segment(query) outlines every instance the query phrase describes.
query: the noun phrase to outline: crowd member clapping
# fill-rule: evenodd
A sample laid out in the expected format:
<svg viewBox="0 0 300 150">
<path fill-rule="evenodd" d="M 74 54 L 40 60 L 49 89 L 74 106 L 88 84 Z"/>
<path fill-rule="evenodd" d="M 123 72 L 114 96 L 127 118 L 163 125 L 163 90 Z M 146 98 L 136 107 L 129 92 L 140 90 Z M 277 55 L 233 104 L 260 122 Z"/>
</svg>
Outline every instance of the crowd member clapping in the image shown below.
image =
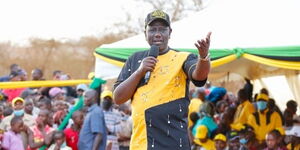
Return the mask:
<svg viewBox="0 0 300 150">
<path fill-rule="evenodd" d="M 41 109 L 39 113 L 37 118 L 36 119 L 36 125 L 29 128 L 28 127 L 27 133 L 29 137 L 29 148 L 32 150 L 36 150 L 44 145 L 49 145 L 51 142 L 52 138 L 51 134 L 54 130 L 53 128 L 48 125 L 49 111 L 45 109 Z"/>
</svg>

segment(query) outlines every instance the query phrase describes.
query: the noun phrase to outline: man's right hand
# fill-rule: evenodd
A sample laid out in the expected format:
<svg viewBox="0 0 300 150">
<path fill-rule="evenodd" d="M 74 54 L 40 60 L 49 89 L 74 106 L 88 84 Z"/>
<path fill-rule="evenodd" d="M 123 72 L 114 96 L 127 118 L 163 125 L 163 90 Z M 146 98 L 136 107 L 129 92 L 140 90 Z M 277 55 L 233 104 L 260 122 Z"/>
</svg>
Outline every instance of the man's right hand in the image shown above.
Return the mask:
<svg viewBox="0 0 300 150">
<path fill-rule="evenodd" d="M 157 62 L 158 62 L 158 59 L 154 57 L 150 56 L 145 58 L 144 58 L 141 63 L 138 69 L 137 68 L 137 72 L 141 74 L 143 77 L 146 73 L 146 72 L 150 71 L 151 72 L 153 71 L 155 67 Z"/>
</svg>

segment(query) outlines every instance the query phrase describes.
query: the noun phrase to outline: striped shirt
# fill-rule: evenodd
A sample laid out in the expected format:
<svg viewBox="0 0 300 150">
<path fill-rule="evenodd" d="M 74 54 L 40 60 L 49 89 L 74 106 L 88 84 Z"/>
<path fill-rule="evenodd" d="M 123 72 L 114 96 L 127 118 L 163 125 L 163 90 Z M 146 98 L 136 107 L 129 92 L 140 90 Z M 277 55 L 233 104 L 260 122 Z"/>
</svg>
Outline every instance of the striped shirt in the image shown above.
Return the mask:
<svg viewBox="0 0 300 150">
<path fill-rule="evenodd" d="M 119 145 L 118 140 L 117 133 L 121 132 L 122 128 L 121 127 L 121 113 L 114 109 L 111 109 L 107 111 L 104 110 L 104 116 L 107 129 L 108 129 L 107 144 L 112 143 L 112 149 L 110 150 L 119 150 Z"/>
</svg>

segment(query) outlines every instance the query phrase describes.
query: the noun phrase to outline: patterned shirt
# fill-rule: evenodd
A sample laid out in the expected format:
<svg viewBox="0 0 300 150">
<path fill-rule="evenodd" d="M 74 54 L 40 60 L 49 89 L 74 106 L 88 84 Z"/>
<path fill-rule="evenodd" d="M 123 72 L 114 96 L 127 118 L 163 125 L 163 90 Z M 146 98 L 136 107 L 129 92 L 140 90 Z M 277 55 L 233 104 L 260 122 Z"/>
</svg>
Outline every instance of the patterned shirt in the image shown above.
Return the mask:
<svg viewBox="0 0 300 150">
<path fill-rule="evenodd" d="M 141 79 L 133 96 L 131 105 L 132 109 L 133 128 L 130 146 L 130 150 L 151 149 L 190 149 L 190 144 L 188 136 L 187 118 L 188 114 L 189 99 L 188 97 L 189 81 L 191 81 L 197 86 L 203 86 L 207 80 L 201 81 L 196 81 L 192 79 L 192 74 L 195 69 L 198 58 L 196 55 L 184 52 L 179 52 L 171 49 L 164 54 L 160 54 L 157 58 L 159 60 L 156 64 L 155 68 L 151 74 L 150 80 L 147 84 L 144 78 Z M 148 51 L 142 51 L 134 54 L 127 59 L 126 63 L 122 69 L 115 85 L 115 88 L 121 83 L 131 76 L 139 67 L 143 59 L 148 56 Z"/>
<path fill-rule="evenodd" d="M 41 131 L 39 129 L 37 125 L 36 125 L 32 127 L 30 127 L 30 128 L 33 133 L 34 143 L 35 141 L 35 143 L 44 141 L 45 138 Z M 55 129 L 47 125 L 46 124 L 45 129 L 46 134 L 48 134 L 55 130 Z M 38 148 L 34 149 L 30 149 L 33 150 L 38 150 Z"/>
<path fill-rule="evenodd" d="M 107 111 L 104 110 L 103 112 L 104 112 L 105 121 L 107 129 L 108 129 L 107 144 L 112 143 L 112 149 L 110 150 L 119 150 L 119 147 L 117 133 L 121 132 L 122 131 L 121 124 L 121 114 L 117 111 L 113 109 L 111 109 Z"/>
</svg>

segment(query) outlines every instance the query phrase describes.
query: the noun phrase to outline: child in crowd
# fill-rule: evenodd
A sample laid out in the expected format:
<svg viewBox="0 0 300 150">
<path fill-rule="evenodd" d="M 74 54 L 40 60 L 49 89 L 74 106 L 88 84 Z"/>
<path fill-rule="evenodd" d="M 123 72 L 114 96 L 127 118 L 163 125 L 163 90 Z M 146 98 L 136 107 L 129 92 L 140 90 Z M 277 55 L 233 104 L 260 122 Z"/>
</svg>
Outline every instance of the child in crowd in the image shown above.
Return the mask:
<svg viewBox="0 0 300 150">
<path fill-rule="evenodd" d="M 81 129 L 84 119 L 84 117 L 83 112 L 79 111 L 75 111 L 72 115 L 72 119 L 74 123 L 72 124 L 70 128 L 65 129 L 64 134 L 65 132 L 67 146 L 71 147 L 74 150 L 78 150 L 77 144 L 78 142 L 80 129 Z"/>
<path fill-rule="evenodd" d="M 229 134 L 227 135 L 228 139 L 228 149 L 231 150 L 240 150 L 241 146 L 240 141 L 240 137 L 238 132 L 233 130 L 227 133 Z"/>
<path fill-rule="evenodd" d="M 11 129 L 4 133 L 2 147 L 5 150 L 24 150 L 23 142 L 22 141 L 22 137 L 20 133 L 23 129 L 24 123 L 23 125 L 23 121 L 21 117 L 15 117 L 10 121 Z"/>
<path fill-rule="evenodd" d="M 221 134 L 217 134 L 214 138 L 214 141 L 216 150 L 225 150 L 227 145 L 227 140 L 225 136 L 226 135 Z"/>
<path fill-rule="evenodd" d="M 65 140 L 65 135 L 63 131 L 54 131 L 53 136 L 54 144 L 51 145 L 48 150 L 72 150 L 71 148 L 66 145 Z"/>
<path fill-rule="evenodd" d="M 31 129 L 27 131 L 29 136 L 29 146 L 31 150 L 36 150 L 44 145 L 49 145 L 51 141 L 51 136 L 50 138 L 51 132 L 52 132 L 55 130 L 48 125 L 49 121 L 49 111 L 45 109 L 41 109 L 39 113 L 37 118 L 36 119 L 36 125 L 29 128 Z"/>
<path fill-rule="evenodd" d="M 266 137 L 266 141 L 267 147 L 263 150 L 288 150 L 286 149 L 288 148 L 284 147 L 281 146 L 282 136 L 279 131 L 275 129 L 275 130 L 270 131 L 267 135 Z"/>
</svg>

